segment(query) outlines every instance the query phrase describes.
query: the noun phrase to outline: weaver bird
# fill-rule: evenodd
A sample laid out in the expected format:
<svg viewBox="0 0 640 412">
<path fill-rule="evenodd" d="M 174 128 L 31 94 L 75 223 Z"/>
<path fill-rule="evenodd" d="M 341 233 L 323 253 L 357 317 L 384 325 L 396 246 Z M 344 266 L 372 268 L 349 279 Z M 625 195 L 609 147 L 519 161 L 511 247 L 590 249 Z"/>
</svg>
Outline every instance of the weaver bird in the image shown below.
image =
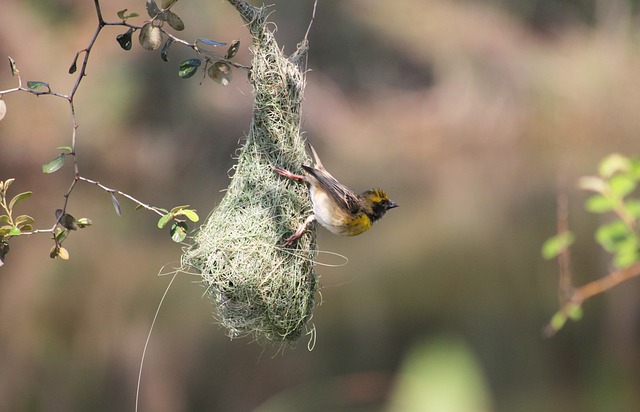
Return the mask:
<svg viewBox="0 0 640 412">
<path fill-rule="evenodd" d="M 397 203 L 390 199 L 382 189 L 374 189 L 368 190 L 358 195 L 335 179 L 323 166 L 314 148 L 309 144 L 314 160 L 314 167 L 302 165 L 305 175 L 298 175 L 279 167 L 272 167 L 274 171 L 287 178 L 307 182 L 310 187 L 310 195 L 313 208 L 313 212 L 296 231 L 293 235 L 286 239 L 282 246 L 288 246 L 301 237 L 309 224 L 315 220 L 334 234 L 345 236 L 356 236 L 368 230 L 374 222 L 382 218 L 388 209 L 398 207 Z"/>
</svg>

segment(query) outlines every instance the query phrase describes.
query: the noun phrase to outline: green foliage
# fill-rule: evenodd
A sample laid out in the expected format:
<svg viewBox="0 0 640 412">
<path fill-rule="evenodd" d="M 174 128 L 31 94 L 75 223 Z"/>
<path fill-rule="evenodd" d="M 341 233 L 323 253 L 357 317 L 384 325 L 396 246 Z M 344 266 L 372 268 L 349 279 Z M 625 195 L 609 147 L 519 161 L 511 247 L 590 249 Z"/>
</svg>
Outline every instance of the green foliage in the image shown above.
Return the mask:
<svg viewBox="0 0 640 412">
<path fill-rule="evenodd" d="M 611 154 L 602 160 L 598 169 L 598 176 L 590 176 L 582 177 L 579 181 L 579 188 L 595 193 L 585 201 L 585 209 L 593 213 L 612 216 L 609 220 L 598 227 L 595 233 L 595 240 L 602 246 L 604 250 L 612 255 L 612 264 L 619 269 L 624 269 L 635 263 L 640 262 L 640 237 L 638 231 L 638 219 L 640 219 L 640 199 L 631 197 L 634 193 L 640 180 L 640 159 L 627 157 L 619 154 Z M 545 259 L 551 259 L 556 257 L 573 243 L 575 237 L 569 232 L 564 232 L 552 237 L 545 242 L 542 248 L 542 254 Z M 554 332 L 562 328 L 567 319 L 578 320 L 582 315 L 582 309 L 578 304 L 568 310 L 560 311 L 554 315 L 549 325 L 550 329 Z"/>
<path fill-rule="evenodd" d="M 549 260 L 554 258 L 558 256 L 561 252 L 565 250 L 572 245 L 575 239 L 573 233 L 568 231 L 557 235 L 550 238 L 543 244 L 542 251 L 542 255 L 545 259 Z"/>
<path fill-rule="evenodd" d="M 5 256 L 9 249 L 8 240 L 13 237 L 32 232 L 35 221 L 30 215 L 19 215 L 14 217 L 15 208 L 18 204 L 27 199 L 33 194 L 29 191 L 20 193 L 10 198 L 8 197 L 8 191 L 15 179 L 11 178 L 4 181 L 0 181 L 0 213 L 0 266 L 2 266 Z"/>
<path fill-rule="evenodd" d="M 166 213 L 159 219 L 157 224 L 158 228 L 164 228 L 171 220 L 175 220 L 170 229 L 170 233 L 172 240 L 179 243 L 185 239 L 189 229 L 185 221 L 185 218 L 193 222 L 199 222 L 199 217 L 195 209 L 189 209 L 189 205 L 184 205 L 175 207 L 169 211 L 165 211 Z"/>
</svg>

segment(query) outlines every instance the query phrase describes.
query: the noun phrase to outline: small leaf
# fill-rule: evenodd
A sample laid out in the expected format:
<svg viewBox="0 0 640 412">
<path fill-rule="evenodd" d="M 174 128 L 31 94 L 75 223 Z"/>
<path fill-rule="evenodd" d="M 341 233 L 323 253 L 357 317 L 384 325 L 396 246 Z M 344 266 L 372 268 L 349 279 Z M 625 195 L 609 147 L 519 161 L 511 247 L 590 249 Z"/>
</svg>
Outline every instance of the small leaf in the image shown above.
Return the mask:
<svg viewBox="0 0 640 412">
<path fill-rule="evenodd" d="M 603 159 L 600 163 L 599 168 L 599 174 L 603 177 L 608 178 L 619 172 L 629 171 L 631 164 L 630 159 L 626 157 L 619 154 L 611 154 Z"/>
<path fill-rule="evenodd" d="M 606 182 L 602 178 L 591 176 L 587 176 L 579 179 L 578 185 L 581 189 L 593 191 L 597 193 L 602 193 L 606 192 L 608 186 Z"/>
<path fill-rule="evenodd" d="M 182 215 L 186 217 L 193 222 L 197 222 L 199 221 L 199 217 L 195 210 L 189 209 L 184 209 L 186 210 L 181 210 L 175 215 Z"/>
<path fill-rule="evenodd" d="M 128 9 L 124 9 L 117 12 L 117 16 L 124 21 L 125 21 L 130 18 L 138 17 L 139 15 L 138 13 L 134 12 L 127 14 L 126 13 Z"/>
<path fill-rule="evenodd" d="M 7 111 L 7 107 L 5 101 L 1 99 L 0 100 L 0 120 L 2 120 L 5 116 Z"/>
<path fill-rule="evenodd" d="M 560 330 L 565 324 L 567 320 L 567 318 L 565 314 L 561 312 L 557 312 L 552 317 L 549 325 L 551 329 L 552 329 L 554 333 Z"/>
<path fill-rule="evenodd" d="M 76 220 L 72 215 L 68 214 L 64 214 L 59 220 L 59 224 L 63 227 L 69 230 L 77 230 L 78 226 Z"/>
<path fill-rule="evenodd" d="M 4 183 L 4 188 L 5 192 L 9 189 L 10 185 L 15 181 L 15 178 L 8 178 Z"/>
<path fill-rule="evenodd" d="M 161 0 L 160 3 L 161 8 L 163 9 L 167 9 L 177 2 L 177 0 Z"/>
<path fill-rule="evenodd" d="M 120 19 L 125 20 L 125 15 L 128 9 L 124 8 L 126 9 L 119 10 L 117 13 L 117 15 Z"/>
<path fill-rule="evenodd" d="M 69 253 L 64 247 L 60 247 L 58 251 L 58 257 L 59 257 L 64 260 L 68 260 L 70 256 L 69 257 Z"/>
<path fill-rule="evenodd" d="M 35 221 L 31 216 L 25 215 L 19 215 L 15 220 L 15 225 L 18 227 L 23 227 L 27 225 L 31 225 L 36 222 Z"/>
<path fill-rule="evenodd" d="M 55 237 L 55 240 L 57 240 L 58 244 L 61 244 L 67 237 L 69 233 L 70 232 L 66 229 L 62 229 L 58 228 L 54 237 Z"/>
<path fill-rule="evenodd" d="M 158 221 L 157 225 L 160 229 L 164 227 L 174 216 L 172 213 L 168 213 L 168 214 L 163 215 Z"/>
<path fill-rule="evenodd" d="M 639 261 L 640 259 L 639 253 L 637 247 L 623 247 L 618 249 L 614 256 L 613 263 L 617 268 L 622 269 L 627 267 Z"/>
<path fill-rule="evenodd" d="M 134 30 L 130 28 L 127 32 L 120 34 L 116 37 L 116 39 L 122 49 L 127 50 L 127 51 L 131 49 L 132 45 L 132 35 Z"/>
<path fill-rule="evenodd" d="M 110 193 L 113 206 L 118 217 L 120 217 L 122 213 L 121 206 L 119 202 L 113 193 Z"/>
<path fill-rule="evenodd" d="M 76 223 L 79 228 L 84 228 L 88 227 L 92 225 L 92 221 L 88 218 L 79 218 Z"/>
<path fill-rule="evenodd" d="M 581 306 L 576 304 L 573 304 L 569 305 L 566 311 L 568 318 L 575 321 L 582 319 L 583 315 L 583 310 Z"/>
<path fill-rule="evenodd" d="M 240 45 L 240 40 L 234 40 L 229 47 L 225 56 L 225 59 L 232 59 L 237 53 L 239 49 Z"/>
<path fill-rule="evenodd" d="M 168 54 L 170 46 L 172 45 L 174 41 L 172 38 L 168 38 L 163 47 L 161 51 L 161 57 L 163 61 L 168 62 Z"/>
<path fill-rule="evenodd" d="M 232 72 L 231 67 L 227 62 L 218 61 L 208 68 L 208 76 L 216 82 L 224 86 L 228 85 L 232 78 Z"/>
<path fill-rule="evenodd" d="M 621 220 L 617 220 L 601 226 L 597 229 L 595 236 L 596 240 L 600 243 L 605 250 L 614 253 L 626 242 L 630 241 L 630 237 L 634 236 L 627 226 Z"/>
<path fill-rule="evenodd" d="M 205 38 L 197 38 L 197 40 L 195 41 L 200 42 L 208 45 L 215 46 L 223 46 L 227 44 L 224 42 L 220 42 L 212 40 Z"/>
<path fill-rule="evenodd" d="M 70 146 L 60 146 L 56 148 L 59 150 L 68 151 L 70 154 L 72 151 L 72 147 Z"/>
<path fill-rule="evenodd" d="M 32 191 L 28 191 L 19 194 L 13 197 L 9 203 L 8 207 L 10 211 L 11 210 L 20 202 L 28 198 L 32 195 Z"/>
<path fill-rule="evenodd" d="M 198 68 L 202 63 L 200 59 L 194 59 L 189 59 L 184 61 L 180 63 L 178 75 L 182 78 L 186 79 L 192 77 L 196 72 Z"/>
<path fill-rule="evenodd" d="M 8 215 L 0 215 L 0 223 L 9 223 L 9 219 Z"/>
<path fill-rule="evenodd" d="M 605 213 L 613 210 L 615 206 L 615 202 L 611 198 L 598 194 L 597 194 L 588 198 L 585 203 L 585 208 L 589 211 L 593 213 Z"/>
<path fill-rule="evenodd" d="M 165 16 L 166 20 L 171 27 L 176 31 L 180 31 L 184 30 L 185 27 L 183 22 L 178 15 L 174 13 L 171 11 L 166 11 Z"/>
<path fill-rule="evenodd" d="M 149 17 L 154 18 L 160 13 L 160 10 L 154 0 L 147 0 L 146 3 L 146 9 L 149 16 Z"/>
<path fill-rule="evenodd" d="M 68 72 L 70 74 L 72 74 L 76 72 L 77 70 L 77 61 L 79 57 L 80 52 L 77 52 L 71 66 L 69 67 Z"/>
<path fill-rule="evenodd" d="M 188 226 L 183 222 L 175 222 L 171 227 L 170 231 L 171 237 L 173 241 L 178 243 L 183 241 L 186 237 L 188 230 Z"/>
<path fill-rule="evenodd" d="M 543 258 L 549 260 L 557 257 L 560 253 L 573 244 L 574 240 L 574 234 L 568 231 L 557 235 L 550 238 L 543 244 L 542 249 L 542 254 Z"/>
<path fill-rule="evenodd" d="M 65 153 L 61 153 L 61 154 L 48 163 L 42 166 L 42 169 L 43 173 L 47 173 L 48 174 L 53 173 L 60 169 L 64 164 L 66 158 L 66 154 Z"/>
<path fill-rule="evenodd" d="M 179 205 L 181 206 L 177 206 L 171 209 L 170 213 L 174 214 L 180 211 L 189 207 L 191 205 Z"/>
<path fill-rule="evenodd" d="M 609 183 L 611 190 L 611 192 L 621 198 L 629 194 L 635 190 L 637 182 L 629 176 L 625 174 L 618 174 L 610 178 Z"/>
<path fill-rule="evenodd" d="M 36 91 L 43 87 L 47 87 L 50 91 L 50 87 L 48 83 L 40 81 L 28 81 L 27 83 L 27 87 L 31 90 Z"/>
<path fill-rule="evenodd" d="M 8 57 L 12 77 L 19 73 L 19 71 L 17 68 L 17 66 L 15 60 L 9 56 Z"/>
<path fill-rule="evenodd" d="M 627 214 L 639 220 L 640 216 L 640 200 L 634 199 L 629 199 L 624 202 L 623 206 Z"/>
<path fill-rule="evenodd" d="M 139 41 L 143 48 L 147 50 L 156 50 L 161 47 L 162 41 L 162 32 L 160 28 L 155 26 L 150 23 L 146 23 L 140 31 Z"/>
<path fill-rule="evenodd" d="M 8 233 L 9 236 L 17 236 L 21 234 L 21 232 L 19 228 L 17 227 L 11 227 Z"/>
</svg>

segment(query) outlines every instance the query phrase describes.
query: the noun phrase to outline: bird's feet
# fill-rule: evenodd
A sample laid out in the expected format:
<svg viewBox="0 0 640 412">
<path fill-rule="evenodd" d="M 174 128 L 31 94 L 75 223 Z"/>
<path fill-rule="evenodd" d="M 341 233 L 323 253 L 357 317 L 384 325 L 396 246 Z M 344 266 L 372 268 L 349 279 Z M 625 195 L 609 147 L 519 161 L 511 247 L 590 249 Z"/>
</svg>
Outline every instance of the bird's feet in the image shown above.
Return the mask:
<svg viewBox="0 0 640 412">
<path fill-rule="evenodd" d="M 296 180 L 304 181 L 306 180 L 305 176 L 295 174 L 283 168 L 274 166 L 271 166 L 274 171 L 283 176 L 291 179 Z"/>
</svg>

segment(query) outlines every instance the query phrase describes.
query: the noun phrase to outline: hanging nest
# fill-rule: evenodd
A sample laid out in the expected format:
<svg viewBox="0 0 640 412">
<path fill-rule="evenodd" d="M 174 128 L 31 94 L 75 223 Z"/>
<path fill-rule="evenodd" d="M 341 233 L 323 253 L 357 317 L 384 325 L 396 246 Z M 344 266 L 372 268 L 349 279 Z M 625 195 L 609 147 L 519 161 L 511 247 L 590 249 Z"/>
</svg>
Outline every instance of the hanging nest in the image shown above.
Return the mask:
<svg viewBox="0 0 640 412">
<path fill-rule="evenodd" d="M 305 82 L 303 70 L 297 63 L 306 50 L 306 43 L 300 45 L 295 58 L 286 58 L 279 49 L 272 32 L 266 25 L 266 8 L 255 8 L 242 1 L 228 0 L 236 8 L 247 23 L 253 39 L 251 50 L 254 56 L 249 77 L 254 89 L 253 119 L 249 133 L 240 151 L 231 181 L 225 196 L 195 235 L 190 246 L 185 249 L 182 259 L 182 270 L 199 272 L 216 309 L 215 316 L 231 338 L 249 335 L 260 341 L 295 341 L 306 331 L 314 307 L 317 282 L 314 266 L 315 248 L 315 225 L 293 247 L 285 248 L 281 245 L 312 211 L 307 186 L 284 178 L 271 170 L 274 164 L 299 173 L 301 164 L 309 164 L 304 142 L 300 134 L 300 108 Z"/>
</svg>

